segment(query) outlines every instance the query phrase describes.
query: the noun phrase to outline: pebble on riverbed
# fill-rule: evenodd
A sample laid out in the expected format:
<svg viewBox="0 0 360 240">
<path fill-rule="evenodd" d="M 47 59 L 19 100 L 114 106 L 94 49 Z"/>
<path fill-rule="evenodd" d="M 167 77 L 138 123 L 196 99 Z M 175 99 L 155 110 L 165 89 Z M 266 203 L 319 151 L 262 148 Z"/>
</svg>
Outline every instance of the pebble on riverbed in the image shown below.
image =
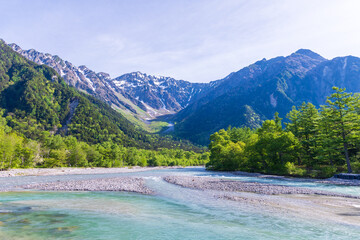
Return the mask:
<svg viewBox="0 0 360 240">
<path fill-rule="evenodd" d="M 125 177 L 118 177 L 116 178 L 108 178 L 87 180 L 55 182 L 47 183 L 33 184 L 22 186 L 25 189 L 33 189 L 51 191 L 123 191 L 140 193 L 145 194 L 154 194 L 151 190 L 145 186 L 145 182 L 143 178 Z"/>
</svg>

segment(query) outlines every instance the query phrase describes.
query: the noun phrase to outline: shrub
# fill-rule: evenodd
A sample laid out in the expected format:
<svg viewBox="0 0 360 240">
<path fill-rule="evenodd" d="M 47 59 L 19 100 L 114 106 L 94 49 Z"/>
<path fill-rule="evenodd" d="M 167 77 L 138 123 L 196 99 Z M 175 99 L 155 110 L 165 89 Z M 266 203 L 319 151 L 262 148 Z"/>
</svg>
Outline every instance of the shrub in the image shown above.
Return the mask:
<svg viewBox="0 0 360 240">
<path fill-rule="evenodd" d="M 306 170 L 300 168 L 295 166 L 295 164 L 290 162 L 287 162 L 285 165 L 286 173 L 290 175 L 304 176 L 303 175 L 305 174 Z"/>
</svg>

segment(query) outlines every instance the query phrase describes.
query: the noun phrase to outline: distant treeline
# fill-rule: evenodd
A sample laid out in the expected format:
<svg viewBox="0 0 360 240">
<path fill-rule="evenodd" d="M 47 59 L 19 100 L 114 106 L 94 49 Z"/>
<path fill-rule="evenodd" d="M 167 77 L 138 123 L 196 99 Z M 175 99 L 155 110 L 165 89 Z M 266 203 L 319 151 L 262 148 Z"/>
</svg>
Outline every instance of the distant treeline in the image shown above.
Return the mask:
<svg viewBox="0 0 360 240">
<path fill-rule="evenodd" d="M 323 177 L 329 177 L 338 172 L 360 172 L 360 98 L 359 94 L 346 93 L 344 89 L 333 87 L 334 93 L 327 98 L 326 104 L 317 109 L 312 103 L 304 103 L 298 108 L 294 107 L 287 115 L 287 121 L 283 129 L 281 119 L 276 113 L 274 120 L 265 120 L 260 128 L 253 130 L 246 127 L 242 128 L 229 128 L 225 130 L 221 130 L 211 135 L 210 152 L 210 160 L 207 165 L 207 169 L 224 170 L 238 170 L 276 174 L 283 174 L 300 176 Z"/>
<path fill-rule="evenodd" d="M 172 149 L 146 150 L 133 147 L 125 147 L 111 140 L 96 144 L 89 144 L 78 140 L 73 136 L 62 137 L 61 135 L 54 135 L 47 131 L 42 131 L 37 140 L 32 140 L 17 132 L 7 125 L 7 119 L 0 116 L 0 169 L 39 167 L 111 167 L 134 166 L 180 166 L 205 165 L 209 158 L 209 153 L 196 153 L 192 151 L 185 151 L 181 149 Z"/>
</svg>

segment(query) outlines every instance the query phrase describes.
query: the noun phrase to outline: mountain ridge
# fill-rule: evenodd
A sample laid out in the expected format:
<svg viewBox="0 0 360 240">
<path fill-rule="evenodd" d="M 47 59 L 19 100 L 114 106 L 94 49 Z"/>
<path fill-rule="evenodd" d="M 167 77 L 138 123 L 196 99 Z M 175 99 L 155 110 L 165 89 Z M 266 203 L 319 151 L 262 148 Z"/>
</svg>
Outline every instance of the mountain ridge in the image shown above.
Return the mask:
<svg viewBox="0 0 360 240">
<path fill-rule="evenodd" d="M 82 65 L 77 67 L 59 57 L 40 53 L 35 50 L 27 50 L 23 53 L 28 59 L 49 65 L 55 65 L 55 70 L 68 79 L 67 83 L 106 102 L 114 108 L 125 113 L 130 113 L 143 121 L 148 120 L 164 120 L 175 123 L 174 134 L 178 137 L 200 144 L 207 144 L 210 134 L 222 128 L 226 128 L 230 125 L 235 127 L 248 126 L 254 128 L 259 127 L 262 121 L 271 118 L 275 112 L 279 112 L 280 116 L 284 118 L 293 105 L 298 105 L 304 101 L 309 101 L 318 106 L 323 103 L 333 86 L 346 87 L 351 91 L 360 91 L 360 86 L 356 81 L 359 77 L 360 59 L 353 56 L 339 57 L 329 60 L 308 49 L 299 49 L 290 55 L 274 57 L 268 60 L 265 58 L 229 74 L 225 78 L 207 83 L 193 83 L 168 77 L 149 75 L 145 73 L 137 72 L 127 73 L 115 78 L 103 72 L 96 73 Z M 21 48 L 13 44 L 9 44 L 19 52 Z"/>
<path fill-rule="evenodd" d="M 360 92 L 360 85 L 356 79 L 360 79 L 360 59 L 352 56 L 340 57 L 329 60 L 324 58 L 308 49 L 300 49 L 286 57 L 281 56 L 266 60 L 260 60 L 225 77 L 216 88 L 208 92 L 206 96 L 192 103 L 186 108 L 171 117 L 172 121 L 177 122 L 175 126 L 175 134 L 199 144 L 207 144 L 211 133 L 230 126 L 237 127 L 246 126 L 254 128 L 258 127 L 263 120 L 272 118 L 275 112 L 279 112 L 283 119 L 293 105 L 298 105 L 305 101 L 309 101 L 318 106 L 324 103 L 333 86 L 345 87 L 351 92 Z"/>
<path fill-rule="evenodd" d="M 34 49 L 24 50 L 19 46 L 14 43 L 9 44 L 12 49 L 28 59 L 38 64 L 44 64 L 53 68 L 59 73 L 70 86 L 73 86 L 80 90 L 96 97 L 117 109 L 133 115 L 143 120 L 148 120 L 166 114 L 172 114 L 186 107 L 190 102 L 198 93 L 207 88 L 209 84 L 193 83 L 183 80 L 179 80 L 169 77 L 159 77 L 138 72 L 127 73 L 113 79 L 107 73 L 101 72 L 96 73 L 84 65 L 76 66 L 70 62 L 62 59 L 58 56 L 39 52 Z M 155 79 L 162 79 L 162 86 L 157 86 L 153 84 Z M 126 80 L 122 85 L 118 82 Z M 134 90 L 135 84 L 137 84 Z"/>
<path fill-rule="evenodd" d="M 16 52 L 4 42 L 0 40 L 0 111 L 6 120 L 6 124 L 14 131 L 28 139 L 43 142 L 44 138 L 57 135 L 74 137 L 78 140 L 88 144 L 95 144 L 107 142 L 111 142 L 120 146 L 157 150 L 161 148 L 187 149 L 202 150 L 184 141 L 177 141 L 170 137 L 161 136 L 156 134 L 150 134 L 138 129 L 120 113 L 104 102 L 94 96 L 86 94 L 67 84 L 61 76 L 52 68 L 46 65 L 39 65 Z"/>
</svg>

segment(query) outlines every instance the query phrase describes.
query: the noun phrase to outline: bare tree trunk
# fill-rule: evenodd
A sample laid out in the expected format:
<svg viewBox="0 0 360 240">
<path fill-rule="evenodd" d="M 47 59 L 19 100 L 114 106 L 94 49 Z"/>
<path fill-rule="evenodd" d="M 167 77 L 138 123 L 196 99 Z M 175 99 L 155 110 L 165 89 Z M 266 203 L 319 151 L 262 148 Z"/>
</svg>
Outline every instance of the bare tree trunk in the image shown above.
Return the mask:
<svg viewBox="0 0 360 240">
<path fill-rule="evenodd" d="M 263 154 L 261 152 L 260 155 L 263 163 L 264 171 L 266 169 L 267 171 L 267 164 L 265 159 L 264 158 Z"/>
<path fill-rule="evenodd" d="M 345 133 L 344 124 L 345 123 L 341 122 L 342 128 L 342 134 L 344 150 L 346 161 L 347 165 L 348 173 L 352 173 L 352 169 L 351 168 L 349 156 L 348 149 L 348 142 L 347 142 Z"/>
<path fill-rule="evenodd" d="M 334 166 L 332 158 L 332 155 L 330 153 L 329 156 L 331 166 Z"/>
<path fill-rule="evenodd" d="M 348 146 L 347 142 L 344 142 L 344 149 L 346 161 L 347 165 L 348 173 L 352 173 L 352 169 L 351 168 L 349 156 L 348 151 Z"/>
</svg>

